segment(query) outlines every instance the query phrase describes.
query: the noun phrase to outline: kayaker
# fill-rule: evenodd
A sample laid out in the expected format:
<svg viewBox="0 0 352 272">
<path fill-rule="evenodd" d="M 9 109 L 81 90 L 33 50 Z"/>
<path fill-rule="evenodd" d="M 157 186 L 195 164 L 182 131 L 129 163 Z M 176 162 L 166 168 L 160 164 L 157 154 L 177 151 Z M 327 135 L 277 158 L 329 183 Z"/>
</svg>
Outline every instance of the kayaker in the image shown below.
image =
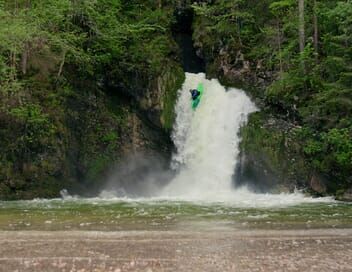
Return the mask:
<svg viewBox="0 0 352 272">
<path fill-rule="evenodd" d="M 197 98 L 200 94 L 200 92 L 196 89 L 191 89 L 190 91 L 192 98 L 192 100 L 196 100 Z"/>
</svg>

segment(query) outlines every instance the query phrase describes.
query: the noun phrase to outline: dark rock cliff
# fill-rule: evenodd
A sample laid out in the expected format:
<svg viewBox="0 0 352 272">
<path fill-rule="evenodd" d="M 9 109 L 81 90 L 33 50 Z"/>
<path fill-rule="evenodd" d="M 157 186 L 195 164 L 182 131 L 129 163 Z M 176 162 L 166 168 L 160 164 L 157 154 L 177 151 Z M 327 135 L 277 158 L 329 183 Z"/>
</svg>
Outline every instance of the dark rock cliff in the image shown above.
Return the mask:
<svg viewBox="0 0 352 272">
<path fill-rule="evenodd" d="M 59 100 L 54 109 L 50 103 L 46 105 L 39 99 L 31 98 L 32 102 L 42 106 L 38 109 L 25 108 L 22 119 L 16 118 L 7 111 L 0 111 L 0 134 L 2 138 L 0 145 L 2 159 L 0 163 L 0 199 L 28 199 L 36 197 L 56 197 L 63 188 L 78 194 L 91 194 L 98 191 L 104 183 L 110 170 L 123 158 L 135 153 L 158 154 L 166 158 L 171 154 L 172 145 L 169 135 L 174 116 L 173 107 L 176 97 L 176 93 L 183 81 L 184 75 L 183 70 L 176 62 L 166 67 L 163 74 L 139 83 L 148 87 L 138 86 L 142 91 L 138 97 L 131 97 L 111 91 L 94 90 L 91 86 L 83 92 L 58 93 L 54 96 Z M 33 114 L 37 114 L 39 121 L 31 120 Z M 46 91 L 50 93 L 56 91 Z"/>
</svg>

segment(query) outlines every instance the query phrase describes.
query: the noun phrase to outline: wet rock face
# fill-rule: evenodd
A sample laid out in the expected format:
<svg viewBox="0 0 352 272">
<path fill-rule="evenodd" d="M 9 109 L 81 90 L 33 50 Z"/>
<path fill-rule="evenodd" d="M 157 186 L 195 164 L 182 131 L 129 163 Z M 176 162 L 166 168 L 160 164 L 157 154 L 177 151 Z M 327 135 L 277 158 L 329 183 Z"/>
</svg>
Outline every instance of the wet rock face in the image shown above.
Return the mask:
<svg viewBox="0 0 352 272">
<path fill-rule="evenodd" d="M 275 172 L 276 170 L 272 166 L 269 158 L 264 154 L 258 154 L 242 152 L 239 163 L 236 168 L 235 186 L 240 187 L 244 185 L 248 186 L 250 189 L 256 192 L 268 192 L 275 190 L 276 185 L 279 184 L 279 175 Z"/>
<path fill-rule="evenodd" d="M 306 165 L 305 160 L 301 151 L 301 145 L 297 139 L 294 125 L 284 120 L 271 116 L 264 112 L 258 112 L 251 115 L 247 126 L 243 127 L 241 131 L 242 141 L 240 146 L 241 150 L 241 160 L 239 172 L 237 179 L 238 184 L 248 184 L 256 190 L 273 192 L 292 191 L 296 188 L 309 188 L 309 170 Z"/>
<path fill-rule="evenodd" d="M 214 39 L 205 32 L 201 24 L 196 22 L 195 31 L 193 35 L 194 41 L 194 45 L 197 51 L 197 55 L 203 58 L 206 63 L 206 71 L 208 76 L 218 78 L 223 84 L 241 87 L 248 90 L 255 88 L 259 91 L 256 95 L 262 98 L 261 92 L 274 81 L 278 74 L 265 68 L 262 59 L 256 60 L 249 59 L 243 52 L 240 45 L 233 45 L 233 49 L 226 45 L 222 45 L 222 41 L 218 41 L 218 46 L 210 46 L 208 41 Z"/>
<path fill-rule="evenodd" d="M 232 52 L 232 51 L 225 47 L 220 49 L 218 56 L 214 60 L 207 63 L 207 72 L 211 75 L 219 78 L 224 84 L 238 86 L 250 91 L 256 91 L 255 96 L 260 98 L 263 97 L 264 89 L 269 86 L 276 76 L 274 72 L 268 71 L 262 66 L 262 60 L 255 61 L 247 59 L 245 55 L 240 50 Z"/>
<path fill-rule="evenodd" d="M 178 90 L 182 85 L 184 74 L 181 67 L 176 63 L 171 62 L 164 70 L 162 74 L 152 77 L 138 83 L 135 90 L 140 90 L 137 96 L 122 96 L 111 91 L 113 96 L 106 96 L 102 94 L 98 104 L 88 110 L 80 109 L 78 114 L 84 114 L 77 121 L 72 127 L 76 137 L 81 144 L 80 146 L 71 146 L 73 150 L 80 150 L 75 156 L 74 168 L 79 169 L 80 177 L 75 182 L 89 189 L 89 193 L 97 193 L 104 184 L 110 172 L 124 157 L 137 153 L 156 154 L 167 159 L 171 152 L 172 144 L 169 135 L 173 122 L 173 106 L 176 100 Z M 78 187 L 77 193 L 81 194 L 82 190 Z M 82 130 L 77 132 L 77 126 Z M 81 123 L 83 118 L 85 122 Z"/>
<path fill-rule="evenodd" d="M 193 9 L 188 5 L 184 4 L 177 7 L 176 6 L 174 13 L 175 23 L 174 23 L 172 28 L 174 33 L 186 33 L 191 35 L 192 33 L 192 26 L 194 15 Z"/>
<path fill-rule="evenodd" d="M 171 153 L 172 145 L 169 135 L 173 122 L 173 108 L 177 95 L 177 91 L 182 85 L 184 74 L 180 65 L 171 61 L 165 68 L 162 74 L 151 77 L 147 80 L 139 82 L 135 93 L 129 93 L 119 92 L 111 86 L 103 91 L 86 89 L 85 92 L 76 90 L 76 94 L 61 99 L 62 103 L 54 110 L 48 106 L 48 112 L 43 109 L 43 115 L 46 121 L 39 135 L 35 134 L 31 142 L 19 142 L 23 138 L 23 131 L 28 128 L 27 121 L 15 122 L 11 118 L 4 119 L 0 111 L 0 122 L 6 130 L 0 130 L 0 135 L 5 140 L 1 142 L 0 148 L 3 152 L 0 161 L 0 200 L 59 197 L 59 191 L 66 187 L 70 193 L 79 194 L 94 194 L 99 191 L 110 170 L 121 158 L 132 153 L 142 152 L 159 154 L 164 157 L 168 157 Z M 18 143 L 15 162 L 8 155 L 12 154 L 9 134 L 12 134 Z M 21 146 L 25 147 L 26 153 L 21 150 Z M 143 90 L 138 95 L 137 90 Z"/>
<path fill-rule="evenodd" d="M 174 113 L 173 109 L 177 96 L 177 90 L 181 87 L 184 80 L 184 72 L 179 62 L 177 57 L 174 57 L 178 60 L 170 59 L 164 63 L 161 72 L 153 75 L 150 71 L 146 71 L 146 74 L 131 73 L 122 81 L 117 82 L 113 79 L 109 78 L 106 83 L 106 87 L 115 93 L 119 93 L 129 99 L 129 103 L 134 106 L 136 111 L 150 124 L 156 129 L 168 131 L 172 128 L 173 118 Z"/>
<path fill-rule="evenodd" d="M 92 98 L 83 95 L 72 98 L 67 101 L 65 111 L 55 116 L 55 125 L 60 129 L 56 134 L 46 138 L 42 137 L 43 141 L 37 153 L 32 152 L 14 163 L 5 164 L 0 160 L 0 200 L 44 198 L 58 197 L 61 189 L 66 188 L 70 193 L 82 195 L 97 195 L 110 170 L 121 158 L 134 153 L 142 152 L 159 154 L 166 158 L 171 152 L 172 144 L 168 132 L 164 129 L 160 120 L 164 108 L 161 104 L 163 103 L 164 93 L 159 94 L 159 100 L 154 104 L 144 110 L 149 113 L 153 111 L 152 106 L 159 107 L 155 115 L 155 121 L 159 126 L 152 123 L 146 113 L 135 109 L 131 100 L 118 96 L 109 96 L 102 92 Z M 7 123 L 5 127 L 11 130 L 14 135 L 19 138 L 22 132 L 15 130 Z M 155 92 L 167 90 L 165 86 L 160 86 Z M 9 150 L 4 147 L 3 152 L 10 154 Z"/>
<path fill-rule="evenodd" d="M 184 71 L 194 73 L 205 72 L 205 64 L 203 59 L 198 55 L 194 46 L 192 37 L 193 31 L 192 26 L 194 18 L 194 12 L 190 5 L 183 4 L 175 8 L 174 14 L 174 18 L 175 22 L 172 27 L 173 36 L 179 47 L 181 60 Z"/>
<path fill-rule="evenodd" d="M 345 180 L 343 184 L 337 183 L 335 178 L 327 173 L 323 173 L 316 170 L 312 165 L 304 150 L 306 140 L 301 134 L 301 127 L 291 122 L 281 119 L 280 117 L 269 114 L 265 111 L 255 113 L 250 116 L 248 124 L 242 128 L 241 158 L 236 179 L 237 183 L 241 185 L 248 184 L 256 190 L 278 192 L 297 189 L 303 189 L 307 192 L 315 196 L 335 195 L 336 199 L 347 201 L 352 201 L 352 179 Z"/>
<path fill-rule="evenodd" d="M 250 62 L 249 61 L 245 59 L 244 54 L 240 51 L 242 50 L 237 51 L 236 55 L 234 59 L 232 57 L 229 53 L 226 48 L 222 48 L 220 51 L 219 55 L 220 59 L 220 71 L 225 77 L 232 78 L 237 78 L 240 80 L 244 80 L 251 72 Z"/>
<path fill-rule="evenodd" d="M 144 114 L 150 123 L 157 128 L 162 130 L 169 131 L 172 129 L 173 122 L 174 118 L 174 106 L 176 102 L 177 94 L 178 89 L 180 89 L 184 80 L 184 73 L 182 68 L 178 64 L 174 63 L 166 67 L 163 74 L 151 81 L 140 99 L 136 100 L 139 104 L 140 111 Z"/>
</svg>

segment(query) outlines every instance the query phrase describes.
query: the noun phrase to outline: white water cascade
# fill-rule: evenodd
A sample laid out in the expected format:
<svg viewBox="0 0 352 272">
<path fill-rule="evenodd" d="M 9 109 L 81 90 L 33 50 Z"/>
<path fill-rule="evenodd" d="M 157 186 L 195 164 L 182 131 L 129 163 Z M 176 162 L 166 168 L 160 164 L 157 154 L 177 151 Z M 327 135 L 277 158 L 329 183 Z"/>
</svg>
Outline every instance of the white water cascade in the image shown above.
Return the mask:
<svg viewBox="0 0 352 272">
<path fill-rule="evenodd" d="M 239 153 L 239 145 L 240 141 L 239 132 L 240 127 L 246 122 L 249 114 L 257 110 L 255 105 L 243 91 L 234 88 L 226 89 L 215 79 L 207 80 L 204 74 L 196 74 L 186 73 L 186 79 L 179 93 L 178 101 L 175 110 L 177 115 L 172 137 L 177 150 L 173 157 L 172 167 L 179 172 L 174 179 L 162 192 L 162 196 L 187 198 L 193 200 L 224 200 L 233 197 L 233 190 L 232 180 Z M 197 110 L 192 110 L 189 90 L 197 88 L 198 83 L 203 83 L 205 90 Z"/>
<path fill-rule="evenodd" d="M 145 176 L 144 182 L 148 190 L 151 185 L 155 194 L 149 197 L 122 196 L 114 190 L 105 190 L 100 194 L 99 199 L 131 201 L 144 201 L 148 202 L 159 201 L 183 201 L 199 203 L 221 203 L 238 207 L 284 207 L 303 203 L 322 202 L 331 202 L 332 198 L 316 198 L 306 197 L 301 192 L 274 194 L 256 194 L 244 187 L 235 189 L 233 185 L 233 179 L 238 158 L 240 141 L 239 130 L 247 121 L 249 114 L 257 110 L 255 105 L 243 91 L 233 88 L 226 89 L 215 79 L 207 80 L 204 74 L 196 74 L 186 73 L 186 79 L 178 94 L 178 99 L 175 110 L 176 116 L 172 137 L 176 148 L 171 165 L 177 174 L 164 188 L 154 186 L 154 181 L 163 176 L 168 176 L 155 172 Z M 199 83 L 204 83 L 204 92 L 197 110 L 192 110 L 189 90 L 197 88 Z"/>
</svg>

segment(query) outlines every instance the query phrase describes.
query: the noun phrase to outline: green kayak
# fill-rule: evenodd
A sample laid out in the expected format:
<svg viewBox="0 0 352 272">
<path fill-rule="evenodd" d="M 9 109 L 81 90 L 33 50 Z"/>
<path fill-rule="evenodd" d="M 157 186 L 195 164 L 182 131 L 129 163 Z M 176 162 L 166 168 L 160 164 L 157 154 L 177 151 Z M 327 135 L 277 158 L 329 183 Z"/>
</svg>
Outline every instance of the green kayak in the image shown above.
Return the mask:
<svg viewBox="0 0 352 272">
<path fill-rule="evenodd" d="M 200 93 L 198 97 L 194 100 L 192 100 L 192 109 L 195 110 L 198 106 L 202 97 L 204 90 L 204 85 L 201 83 L 199 83 L 197 89 L 199 92 Z"/>
</svg>

